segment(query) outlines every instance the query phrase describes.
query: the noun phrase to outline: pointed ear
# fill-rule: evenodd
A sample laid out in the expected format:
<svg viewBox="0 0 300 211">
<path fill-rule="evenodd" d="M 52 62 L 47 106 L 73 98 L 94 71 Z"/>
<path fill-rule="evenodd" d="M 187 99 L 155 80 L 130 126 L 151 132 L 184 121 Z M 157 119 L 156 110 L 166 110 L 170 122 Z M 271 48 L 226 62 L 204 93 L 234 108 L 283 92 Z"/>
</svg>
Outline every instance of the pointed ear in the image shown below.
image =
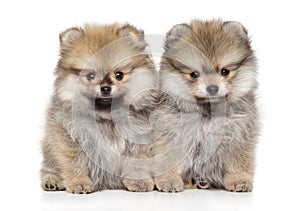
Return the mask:
<svg viewBox="0 0 300 211">
<path fill-rule="evenodd" d="M 59 37 L 60 41 L 61 47 L 66 47 L 70 46 L 70 44 L 74 42 L 80 38 L 83 34 L 83 30 L 81 28 L 77 28 L 73 27 L 74 28 L 70 28 L 61 33 Z"/>
<path fill-rule="evenodd" d="M 228 32 L 234 32 L 236 33 L 243 38 L 248 38 L 248 33 L 246 29 L 241 23 L 234 21 L 228 21 L 224 22 L 224 23 L 222 27 L 223 31 Z"/>
<path fill-rule="evenodd" d="M 171 30 L 167 33 L 167 38 L 170 37 L 181 37 L 188 36 L 190 35 L 192 31 L 189 25 L 185 24 L 178 24 L 174 26 L 173 26 Z"/>
<path fill-rule="evenodd" d="M 118 29 L 117 32 L 117 36 L 124 38 L 129 37 L 134 38 L 139 41 L 143 41 L 144 39 L 144 31 L 142 30 L 140 30 L 133 26 L 129 24 L 125 24 L 125 25 Z"/>
</svg>

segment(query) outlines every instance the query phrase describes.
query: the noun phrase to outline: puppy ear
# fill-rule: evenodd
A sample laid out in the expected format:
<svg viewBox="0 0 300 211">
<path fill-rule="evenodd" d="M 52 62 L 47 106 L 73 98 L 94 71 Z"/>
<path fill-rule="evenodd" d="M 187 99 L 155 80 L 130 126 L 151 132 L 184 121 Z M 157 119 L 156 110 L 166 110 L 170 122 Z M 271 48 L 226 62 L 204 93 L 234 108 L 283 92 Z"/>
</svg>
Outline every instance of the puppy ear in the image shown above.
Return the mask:
<svg viewBox="0 0 300 211">
<path fill-rule="evenodd" d="M 70 46 L 70 44 L 74 42 L 80 38 L 83 34 L 83 30 L 81 28 L 77 28 L 73 27 L 66 30 L 59 35 L 60 43 L 60 44 L 62 48 Z"/>
<path fill-rule="evenodd" d="M 126 24 L 122 26 L 117 30 L 116 35 L 122 39 L 123 37 L 124 41 L 130 42 L 132 46 L 135 46 L 135 49 L 140 51 L 143 52 L 147 52 L 148 50 L 147 46 L 148 46 L 144 38 L 144 34 L 143 30 L 140 30 L 133 26 L 129 24 Z"/>
<path fill-rule="evenodd" d="M 117 36 L 118 36 L 122 38 L 130 37 L 135 39 L 139 41 L 143 41 L 144 39 L 144 31 L 142 30 L 140 30 L 133 26 L 129 24 L 125 24 L 125 25 L 118 29 L 117 32 Z"/>
<path fill-rule="evenodd" d="M 173 26 L 171 30 L 167 33 L 167 40 L 170 37 L 181 37 L 190 35 L 192 31 L 189 25 L 185 24 L 179 24 L 174 26 Z"/>
<path fill-rule="evenodd" d="M 246 29 L 241 23 L 234 21 L 228 21 L 224 22 L 224 23 L 222 27 L 223 31 L 228 32 L 232 32 L 236 33 L 243 38 L 248 38 L 248 33 Z"/>
</svg>

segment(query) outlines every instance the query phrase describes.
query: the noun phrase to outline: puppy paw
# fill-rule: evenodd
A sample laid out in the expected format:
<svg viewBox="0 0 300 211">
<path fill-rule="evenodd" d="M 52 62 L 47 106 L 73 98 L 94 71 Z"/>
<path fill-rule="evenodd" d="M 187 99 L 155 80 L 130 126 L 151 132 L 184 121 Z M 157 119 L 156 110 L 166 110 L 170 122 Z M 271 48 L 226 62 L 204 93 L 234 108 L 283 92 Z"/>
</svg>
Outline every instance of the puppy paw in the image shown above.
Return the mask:
<svg viewBox="0 0 300 211">
<path fill-rule="evenodd" d="M 123 180 L 123 184 L 124 184 L 128 191 L 135 192 L 148 192 L 153 190 L 154 188 L 154 184 L 153 179 L 149 178 L 150 179 L 125 179 Z"/>
<path fill-rule="evenodd" d="M 56 191 L 63 190 L 65 189 L 61 183 L 56 179 L 50 177 L 46 177 L 48 178 L 43 179 L 41 185 L 42 188 L 46 191 Z"/>
<path fill-rule="evenodd" d="M 192 184 L 193 184 L 199 189 L 208 189 L 210 188 L 210 184 L 206 179 L 198 178 L 194 178 L 196 179 L 192 179 Z"/>
<path fill-rule="evenodd" d="M 179 175 L 173 175 L 169 177 L 165 176 L 156 178 L 155 183 L 158 190 L 158 191 L 167 192 L 182 192 L 184 189 L 184 183 L 182 179 Z"/>
<path fill-rule="evenodd" d="M 244 175 L 240 177 L 228 175 L 225 175 L 224 184 L 225 189 L 232 192 L 251 192 L 253 188 L 252 180 L 251 176 Z"/>
<path fill-rule="evenodd" d="M 70 193 L 77 194 L 88 194 L 94 192 L 94 188 L 93 184 L 89 183 L 73 183 L 75 184 L 70 184 L 66 187 L 66 191 Z"/>
<path fill-rule="evenodd" d="M 253 188 L 253 186 L 251 182 L 245 181 L 233 181 L 225 184 L 225 189 L 232 192 L 251 192 Z"/>
</svg>

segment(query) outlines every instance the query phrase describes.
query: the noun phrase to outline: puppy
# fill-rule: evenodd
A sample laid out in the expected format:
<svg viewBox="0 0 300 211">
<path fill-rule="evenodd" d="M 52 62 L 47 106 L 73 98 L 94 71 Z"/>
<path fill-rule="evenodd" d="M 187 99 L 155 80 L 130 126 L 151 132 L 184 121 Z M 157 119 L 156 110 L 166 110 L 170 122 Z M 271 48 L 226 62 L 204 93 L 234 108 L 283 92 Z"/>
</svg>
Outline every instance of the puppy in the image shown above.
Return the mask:
<svg viewBox="0 0 300 211">
<path fill-rule="evenodd" d="M 47 113 L 47 121 L 45 131 L 45 136 L 42 143 L 43 160 L 41 172 L 42 188 L 47 191 L 62 190 L 72 193 L 90 193 L 97 190 L 126 188 L 131 191 L 152 191 L 154 184 L 150 170 L 150 163 L 142 160 L 151 157 L 151 149 L 147 147 L 151 141 L 152 127 L 149 122 L 150 114 L 157 103 L 152 91 L 156 89 L 157 74 L 142 31 L 129 24 L 116 24 L 107 25 L 86 25 L 81 28 L 70 28 L 60 34 L 60 58 L 55 71 L 56 78 L 53 93 Z"/>
<path fill-rule="evenodd" d="M 163 107 L 170 112 L 178 110 L 178 114 L 168 120 L 182 124 L 180 131 L 177 126 L 172 132 L 178 131 L 176 136 L 183 149 L 182 159 L 184 160 L 179 167 L 181 174 L 185 182 L 192 181 L 193 185 L 199 188 L 223 188 L 229 191 L 240 192 L 251 191 L 253 186 L 255 148 L 257 137 L 259 132 L 258 115 L 256 104 L 257 77 L 257 64 L 255 55 L 251 47 L 247 30 L 239 22 L 224 22 L 220 20 L 205 21 L 193 20 L 188 24 L 180 24 L 173 27 L 166 36 L 165 51 L 162 57 L 160 67 L 160 88 L 163 93 L 162 97 L 165 103 Z M 173 104 L 167 99 L 172 99 Z"/>
</svg>

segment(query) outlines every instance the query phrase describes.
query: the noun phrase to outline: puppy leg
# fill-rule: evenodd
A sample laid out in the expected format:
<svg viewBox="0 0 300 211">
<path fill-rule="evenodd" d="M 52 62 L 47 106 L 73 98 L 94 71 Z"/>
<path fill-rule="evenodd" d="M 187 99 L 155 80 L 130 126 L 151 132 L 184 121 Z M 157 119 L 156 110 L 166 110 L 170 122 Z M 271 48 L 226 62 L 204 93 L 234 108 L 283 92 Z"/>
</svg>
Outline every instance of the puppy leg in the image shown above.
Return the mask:
<svg viewBox="0 0 300 211">
<path fill-rule="evenodd" d="M 184 190 L 184 183 L 179 173 L 175 170 L 172 171 L 167 173 L 160 176 L 154 178 L 154 180 L 156 187 L 159 191 L 166 192 L 180 192 Z"/>
<path fill-rule="evenodd" d="M 56 153 L 54 142 L 47 138 L 42 142 L 43 144 L 42 153 L 43 151 L 43 160 L 42 167 L 40 171 L 41 183 L 41 187 L 46 191 L 54 191 L 65 190 L 65 187 L 64 187 L 62 178 L 60 176 L 60 172 L 56 156 L 53 155 Z"/>
<path fill-rule="evenodd" d="M 225 174 L 223 180 L 223 185 L 226 190 L 234 192 L 248 192 L 252 191 L 253 187 L 253 182 L 254 156 L 254 152 L 253 145 L 249 144 L 251 145 L 246 146 L 242 146 L 233 153 L 232 154 L 229 159 L 225 161 Z"/>
<path fill-rule="evenodd" d="M 152 191 L 154 188 L 154 182 L 152 178 L 148 178 L 144 179 L 123 179 L 123 183 L 124 185 L 127 189 L 128 190 L 132 192 L 145 192 Z"/>
<path fill-rule="evenodd" d="M 84 152 L 82 152 L 80 146 L 73 143 L 72 142 L 70 147 L 69 143 L 65 143 L 68 150 L 64 151 L 61 151 L 60 165 L 62 170 L 61 176 L 63 179 L 64 186 L 66 187 L 66 191 L 71 193 L 78 194 L 83 194 L 90 193 L 94 191 L 94 185 L 88 175 L 88 171 L 85 166 L 85 164 L 83 160 Z"/>
<path fill-rule="evenodd" d="M 41 187 L 46 191 L 56 191 L 65 190 L 65 189 L 62 183 L 62 179 L 60 178 L 58 174 L 56 174 L 53 172 L 48 172 L 50 171 L 44 168 L 41 171 Z"/>
<path fill-rule="evenodd" d="M 71 193 L 90 193 L 94 191 L 94 185 L 88 176 L 88 171 L 86 168 L 84 160 L 84 153 L 81 148 L 79 144 L 71 140 L 68 135 L 64 133 L 63 127 L 53 126 L 48 128 L 48 134 L 43 143 L 43 149 L 44 159 L 43 166 L 41 171 L 42 181 L 42 188 L 45 190 L 61 190 L 65 189 Z"/>
<path fill-rule="evenodd" d="M 241 172 L 235 171 L 237 172 L 228 172 L 225 174 L 224 181 L 224 186 L 226 190 L 234 192 L 248 192 L 252 191 L 253 187 L 252 182 L 253 184 L 253 180 L 252 175 L 249 174 L 245 172 Z"/>
<path fill-rule="evenodd" d="M 86 194 L 94 192 L 94 186 L 92 182 L 87 175 L 87 171 L 86 173 L 82 168 L 80 171 L 81 172 L 75 171 L 69 171 L 64 173 L 64 179 L 65 177 L 64 183 L 66 187 L 66 191 L 70 193 L 77 194 Z"/>
</svg>

